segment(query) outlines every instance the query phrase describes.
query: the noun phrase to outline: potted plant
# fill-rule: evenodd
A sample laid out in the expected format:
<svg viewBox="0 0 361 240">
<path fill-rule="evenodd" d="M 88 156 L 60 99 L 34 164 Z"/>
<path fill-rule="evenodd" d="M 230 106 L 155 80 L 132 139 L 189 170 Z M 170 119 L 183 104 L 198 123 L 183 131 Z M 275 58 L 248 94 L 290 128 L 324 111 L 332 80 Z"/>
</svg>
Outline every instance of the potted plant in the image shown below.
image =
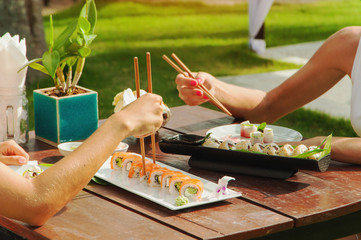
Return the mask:
<svg viewBox="0 0 361 240">
<path fill-rule="evenodd" d="M 54 87 L 42 89 L 33 90 L 34 107 L 35 129 L 36 138 L 55 146 L 62 142 L 81 140 L 85 139 L 91 135 L 98 127 L 98 101 L 97 92 L 78 86 L 79 80 L 82 74 L 86 57 L 90 55 L 91 51 L 89 46 L 96 36 L 94 31 L 97 20 L 97 15 L 96 6 L 94 0 L 86 0 L 78 18 L 70 23 L 66 29 L 54 40 L 52 15 L 50 18 L 50 34 L 48 46 L 48 50 L 44 52 L 41 58 L 34 59 L 28 62 L 24 67 L 28 66 L 42 72 L 51 77 L 54 83 Z"/>
</svg>

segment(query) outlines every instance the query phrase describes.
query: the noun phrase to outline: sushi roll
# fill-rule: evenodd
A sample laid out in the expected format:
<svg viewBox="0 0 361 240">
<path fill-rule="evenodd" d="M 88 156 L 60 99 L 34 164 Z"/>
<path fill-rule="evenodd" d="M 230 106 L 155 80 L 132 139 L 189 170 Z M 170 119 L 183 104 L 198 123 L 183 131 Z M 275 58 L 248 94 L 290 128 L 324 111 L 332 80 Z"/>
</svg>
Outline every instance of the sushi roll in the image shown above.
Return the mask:
<svg viewBox="0 0 361 240">
<path fill-rule="evenodd" d="M 131 168 L 131 164 L 135 161 L 141 161 L 142 163 L 142 159 L 141 156 L 132 154 L 130 154 L 129 157 L 124 158 L 123 160 L 122 167 L 123 171 L 129 172 L 130 168 Z M 145 161 L 148 162 L 150 161 L 146 159 Z"/>
<path fill-rule="evenodd" d="M 320 158 L 321 152 L 317 153 L 316 153 L 312 155 L 307 157 L 307 159 L 318 160 Z M 308 149 L 308 151 L 311 151 L 317 149 L 319 148 L 316 146 L 310 146 Z"/>
<path fill-rule="evenodd" d="M 150 172 L 148 180 L 148 184 L 151 186 L 161 186 L 161 183 L 162 175 L 166 172 L 170 170 L 166 168 L 153 168 Z"/>
<path fill-rule="evenodd" d="M 264 127 L 263 134 L 263 139 L 264 143 L 272 143 L 274 138 L 273 129 L 271 128 L 266 127 L 265 129 Z"/>
<path fill-rule="evenodd" d="M 164 188 L 169 188 L 169 183 L 171 178 L 176 175 L 182 174 L 184 174 L 178 171 L 175 171 L 169 170 L 165 172 L 164 172 L 161 178 L 161 186 L 162 190 Z"/>
<path fill-rule="evenodd" d="M 124 164 L 126 159 L 129 159 L 126 161 L 128 164 L 129 160 L 131 162 L 135 159 L 142 159 L 137 155 L 136 155 L 126 152 L 115 152 L 112 156 L 110 164 L 111 164 L 111 169 L 118 170 L 122 170 L 125 166 Z"/>
<path fill-rule="evenodd" d="M 250 151 L 263 153 L 264 148 L 265 150 L 265 146 L 264 144 L 256 143 L 250 148 Z"/>
<path fill-rule="evenodd" d="M 251 134 L 252 133 L 257 131 L 257 126 L 253 124 L 245 124 L 244 127 L 244 135 L 242 137 L 250 138 Z"/>
<path fill-rule="evenodd" d="M 286 144 L 282 146 L 279 151 L 279 156 L 282 156 L 289 157 L 293 155 L 294 148 L 289 144 Z"/>
<path fill-rule="evenodd" d="M 251 139 L 250 140 L 252 145 L 256 144 L 254 143 L 259 143 L 263 144 L 264 143 L 263 140 L 263 136 L 264 136 L 262 132 L 256 131 L 257 132 L 252 132 L 250 135 Z"/>
<path fill-rule="evenodd" d="M 33 178 L 37 176 L 43 172 L 43 168 L 42 170 L 39 166 L 33 166 L 31 167 L 27 170 L 23 172 L 23 176 L 28 179 Z"/>
<path fill-rule="evenodd" d="M 240 135 L 241 137 L 245 137 L 245 131 L 244 128 L 245 130 L 245 125 L 249 125 L 250 123 L 250 121 L 246 120 L 248 121 L 244 121 L 240 123 Z"/>
<path fill-rule="evenodd" d="M 249 140 L 244 139 L 240 140 L 240 141 L 236 143 L 235 148 L 235 150 L 245 150 L 249 151 L 252 146 L 251 141 Z"/>
<path fill-rule="evenodd" d="M 169 190 L 170 194 L 179 194 L 180 187 L 184 180 L 189 179 L 191 178 L 187 175 L 183 174 L 178 174 L 172 177 L 171 178 L 169 184 Z"/>
<path fill-rule="evenodd" d="M 180 196 L 184 196 L 188 198 L 189 200 L 194 201 L 199 200 L 201 199 L 204 187 L 203 182 L 198 179 L 188 179 L 183 181 L 180 187 L 180 191 L 179 192 Z"/>
<path fill-rule="evenodd" d="M 148 181 L 150 174 L 150 172 L 154 169 L 161 168 L 160 165 L 156 164 L 152 162 L 147 162 L 145 165 L 145 173 L 143 167 L 141 169 L 139 173 L 140 180 L 143 181 L 143 180 Z"/>
<path fill-rule="evenodd" d="M 266 144 L 265 149 L 264 148 L 263 152 L 269 155 L 278 155 L 278 153 L 280 149 L 280 148 L 277 144 L 273 143 L 269 143 L 271 144 Z"/>
<path fill-rule="evenodd" d="M 210 138 L 206 138 L 206 139 L 202 145 L 202 146 L 206 147 L 217 148 L 219 147 L 220 143 L 217 139 L 209 137 Z"/>
<path fill-rule="evenodd" d="M 231 140 L 228 139 L 224 141 L 219 145 L 219 147 L 217 148 L 221 149 L 230 150 L 234 150 L 235 148 L 235 143 Z"/>
<path fill-rule="evenodd" d="M 308 147 L 303 144 L 301 144 L 299 145 L 295 148 L 293 152 L 293 156 L 295 156 L 303 153 L 307 151 L 308 151 Z"/>
<path fill-rule="evenodd" d="M 128 174 L 128 178 L 138 178 L 140 177 L 140 173 L 143 168 L 143 162 L 141 158 L 135 160 L 131 163 L 130 168 Z M 148 159 L 145 159 L 145 162 L 146 164 L 151 163 Z"/>
<path fill-rule="evenodd" d="M 171 116 L 171 112 L 169 107 L 165 104 L 163 103 L 165 102 L 162 102 L 163 114 L 162 113 L 163 119 L 163 121 L 161 127 L 165 126 L 169 121 Z"/>
</svg>

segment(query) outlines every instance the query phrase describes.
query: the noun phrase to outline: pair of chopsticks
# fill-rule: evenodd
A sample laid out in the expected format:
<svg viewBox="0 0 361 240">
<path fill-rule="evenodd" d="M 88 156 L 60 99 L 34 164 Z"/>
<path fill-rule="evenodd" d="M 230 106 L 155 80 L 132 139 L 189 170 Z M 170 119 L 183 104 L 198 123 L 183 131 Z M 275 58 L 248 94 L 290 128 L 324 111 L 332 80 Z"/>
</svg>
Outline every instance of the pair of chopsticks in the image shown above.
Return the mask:
<svg viewBox="0 0 361 240">
<path fill-rule="evenodd" d="M 195 79 L 195 77 L 187 66 L 173 53 L 171 55 L 172 57 L 176 62 L 178 64 L 181 66 L 181 68 L 174 63 L 174 62 L 165 55 L 162 56 L 162 58 L 172 66 L 178 73 L 182 74 L 186 77 L 191 77 L 191 78 Z M 214 105 L 215 105 L 221 110 L 230 116 L 232 116 L 232 115 L 216 97 L 212 94 L 209 91 L 203 84 L 198 84 L 198 86 L 205 94 L 210 100 Z M 187 72 L 189 76 L 186 75 Z M 181 69 L 182 68 L 183 68 L 183 70 Z"/>
<path fill-rule="evenodd" d="M 137 98 L 141 97 L 140 96 L 140 86 L 139 71 L 138 58 L 134 56 L 134 62 L 135 78 L 136 88 Z M 146 53 L 147 67 L 148 89 L 148 93 L 152 93 L 152 85 L 151 68 L 151 64 L 150 53 L 148 52 Z M 143 170 L 145 174 L 145 168 L 145 152 L 144 139 L 142 136 L 140 139 L 140 146 L 143 164 Z M 156 161 L 156 157 L 155 152 L 156 151 L 155 144 L 155 134 L 152 134 L 151 137 L 152 148 L 153 158 L 153 163 L 157 162 Z"/>
</svg>

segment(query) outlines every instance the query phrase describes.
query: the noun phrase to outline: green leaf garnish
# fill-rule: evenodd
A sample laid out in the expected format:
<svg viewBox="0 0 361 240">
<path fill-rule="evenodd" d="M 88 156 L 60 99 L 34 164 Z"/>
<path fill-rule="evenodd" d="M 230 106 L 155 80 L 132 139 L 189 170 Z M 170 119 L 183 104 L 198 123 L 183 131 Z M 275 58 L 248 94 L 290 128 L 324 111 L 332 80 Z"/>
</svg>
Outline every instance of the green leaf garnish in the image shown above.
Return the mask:
<svg viewBox="0 0 361 240">
<path fill-rule="evenodd" d="M 331 153 L 331 149 L 332 137 L 332 133 L 322 142 L 326 143 L 324 144 L 324 148 L 323 148 L 325 151 L 321 153 L 320 159 L 321 158 L 322 158 Z"/>
<path fill-rule="evenodd" d="M 267 126 L 267 123 L 266 122 L 262 122 L 257 128 L 257 130 L 263 132 L 265 127 Z"/>
<path fill-rule="evenodd" d="M 313 155 L 318 153 L 323 152 L 326 150 L 324 149 L 316 148 L 316 149 L 302 153 L 303 154 L 299 154 L 295 156 L 292 157 L 299 158 L 306 158 Z M 319 160 L 321 158 L 320 156 Z"/>
<path fill-rule="evenodd" d="M 91 179 L 91 180 L 100 185 L 112 185 L 106 181 L 103 180 L 95 176 Z"/>
<path fill-rule="evenodd" d="M 203 139 L 200 143 L 202 145 L 203 145 L 205 141 L 209 138 L 210 138 L 211 133 L 208 133 Z"/>
</svg>

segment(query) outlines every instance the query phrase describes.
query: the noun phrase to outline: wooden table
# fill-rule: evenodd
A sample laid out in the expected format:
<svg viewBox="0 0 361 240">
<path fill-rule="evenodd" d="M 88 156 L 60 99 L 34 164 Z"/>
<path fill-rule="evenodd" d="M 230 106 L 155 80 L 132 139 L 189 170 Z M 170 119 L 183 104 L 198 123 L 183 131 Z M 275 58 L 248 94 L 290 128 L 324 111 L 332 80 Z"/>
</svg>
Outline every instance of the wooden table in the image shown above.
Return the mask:
<svg viewBox="0 0 361 240">
<path fill-rule="evenodd" d="M 236 180 L 229 183 L 229 188 L 243 193 L 242 197 L 178 211 L 173 211 L 112 185 L 107 186 L 90 183 L 57 214 L 41 227 L 34 228 L 19 222 L 2 217 L 0 219 L 0 239 L 10 236 L 14 239 L 203 239 L 245 239 L 256 238 L 279 239 L 324 239 L 337 238 L 355 233 L 361 232 L 361 167 L 333 162 L 327 172 L 305 171 L 301 170 L 288 180 L 280 180 L 243 175 L 231 174 Z M 170 122 L 160 130 L 156 140 L 180 133 L 190 133 L 204 135 L 208 128 L 233 123 L 234 119 L 222 113 L 201 107 L 180 106 L 171 109 L 172 115 Z M 190 168 L 187 163 L 189 156 L 168 154 L 161 152 L 157 143 L 157 160 L 191 173 L 216 183 L 220 177 L 230 174 L 219 172 Z M 34 139 L 34 133 L 31 131 L 29 143 L 25 147 L 32 158 L 45 163 L 54 163 L 62 158 L 57 149 Z M 131 145 L 129 151 L 139 152 L 139 141 L 128 137 L 125 141 Z M 150 141 L 146 137 L 146 156 L 151 157 Z"/>
</svg>

